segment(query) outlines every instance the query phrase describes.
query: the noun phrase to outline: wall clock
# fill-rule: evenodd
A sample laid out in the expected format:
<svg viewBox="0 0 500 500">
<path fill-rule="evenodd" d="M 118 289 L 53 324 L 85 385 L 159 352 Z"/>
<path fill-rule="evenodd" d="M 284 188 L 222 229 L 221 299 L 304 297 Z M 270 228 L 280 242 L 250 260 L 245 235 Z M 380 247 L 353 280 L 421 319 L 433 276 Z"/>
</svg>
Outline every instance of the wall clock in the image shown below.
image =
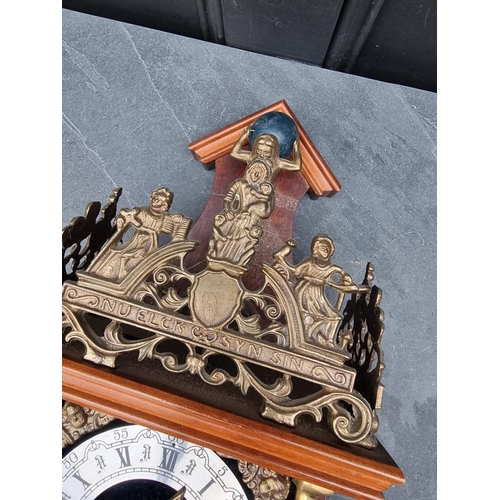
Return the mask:
<svg viewBox="0 0 500 500">
<path fill-rule="evenodd" d="M 121 423 L 117 426 L 107 427 L 98 433 L 84 438 L 73 447 L 68 449 L 62 459 L 62 498 L 74 500 L 106 500 L 136 498 L 135 493 L 140 491 L 142 500 L 168 499 L 181 488 L 185 488 L 184 499 L 189 500 L 250 500 L 241 482 L 223 458 L 208 448 L 138 425 L 125 424 Z"/>
<path fill-rule="evenodd" d="M 174 194 L 163 186 L 152 193 L 149 206 L 122 209 L 116 216 L 120 188 L 115 189 L 106 207 L 89 203 L 85 217 L 75 218 L 63 232 L 63 398 L 166 434 L 161 438 L 146 429 L 130 438 L 128 427 L 84 443 L 81 453 L 90 459 L 69 455 L 63 466 L 77 491 L 65 497 L 104 500 L 98 493 L 130 479 L 162 478 L 169 487 L 186 486 L 186 498 L 244 498 L 242 490 L 228 490 L 221 478 L 222 465 L 192 484 L 183 482 L 193 462 L 201 470 L 195 459 L 208 446 L 214 450 L 294 478 L 298 500 L 336 491 L 364 500 L 382 499 L 382 490 L 405 479 L 375 437 L 383 391 L 380 375 L 385 366 L 380 341 L 384 328 L 380 289 L 372 284 L 374 267 L 368 262 L 363 282 L 357 285 L 349 274 L 331 261 L 336 246 L 329 237 L 320 233 L 311 240 L 310 255 L 296 264 L 289 262 L 296 243 L 291 237 L 297 203 L 311 189 L 317 196 L 332 194 L 337 186 L 332 175 L 324 175 L 326 168 L 282 101 L 189 145 L 194 155 L 206 164 L 215 160 L 216 175 L 210 200 L 197 222 L 170 210 Z M 261 133 L 247 150 L 245 142 L 260 119 L 277 116 L 290 127 L 293 161 L 279 157 L 280 144 L 273 133 Z M 272 481 L 260 481 L 254 500 L 287 498 Z M 250 485 L 258 466 L 243 468 L 243 480 Z M 151 450 L 152 442 L 158 454 L 147 465 L 142 462 Z M 325 291 L 327 286 L 336 289 L 330 304 Z M 233 397 L 233 387 L 246 397 Z M 160 235 L 172 238 L 162 245 Z M 269 495 L 259 496 L 267 487 Z"/>
</svg>

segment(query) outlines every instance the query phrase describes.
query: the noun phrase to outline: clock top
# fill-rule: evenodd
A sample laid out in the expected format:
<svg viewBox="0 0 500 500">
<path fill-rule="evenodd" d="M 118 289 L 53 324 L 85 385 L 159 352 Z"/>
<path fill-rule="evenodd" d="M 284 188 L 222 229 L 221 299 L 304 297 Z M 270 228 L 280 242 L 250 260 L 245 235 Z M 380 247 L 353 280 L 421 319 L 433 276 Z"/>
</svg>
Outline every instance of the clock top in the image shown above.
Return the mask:
<svg viewBox="0 0 500 500">
<path fill-rule="evenodd" d="M 300 139 L 300 146 L 302 157 L 302 167 L 301 172 L 308 184 L 311 197 L 326 196 L 332 196 L 341 189 L 341 185 L 313 143 L 285 100 L 281 100 L 245 117 L 240 120 L 191 143 L 188 147 L 196 159 L 203 163 L 208 164 L 230 152 L 236 141 L 242 134 L 245 128 L 253 123 L 261 116 L 268 113 L 279 112 L 291 117 L 297 126 Z"/>
<path fill-rule="evenodd" d="M 217 176 L 208 206 L 192 230 L 190 218 L 169 212 L 174 196 L 167 188 L 158 188 L 151 194 L 149 207 L 124 208 L 114 217 L 120 193 L 117 189 L 93 226 L 96 210 L 86 210 L 93 217 L 75 220 L 63 233 L 63 239 L 73 238 L 84 227 L 90 242 L 100 241 L 101 245 L 81 245 L 87 255 L 77 255 L 72 265 L 75 272 L 63 285 L 63 328 L 66 342 L 77 341 L 84 345 L 84 359 L 115 369 L 116 358 L 137 350 L 139 359 L 131 364 L 140 386 L 135 386 L 127 376 L 109 377 L 105 371 L 82 369 L 74 362 L 76 351 L 66 346 L 63 376 L 65 399 L 196 442 L 297 478 L 363 498 L 379 498 L 380 491 L 405 479 L 375 437 L 383 388 L 379 378 L 384 367 L 380 341 L 383 331 L 383 312 L 380 308 L 381 292 L 373 283 L 373 266 L 367 264 L 364 282 L 356 284 L 349 274 L 331 261 L 336 245 L 327 235 L 316 235 L 311 242 L 311 255 L 294 265 L 292 255 L 296 242 L 281 229 L 289 227 L 304 189 L 299 179 L 306 179 L 306 187 L 320 178 L 332 187 L 340 187 L 333 175 L 319 176 L 321 162 L 311 162 L 304 176 L 299 126 L 290 158 L 279 158 L 278 132 L 265 130 L 253 139 L 253 146 L 245 148 L 257 120 L 269 113 L 269 107 L 237 125 L 244 130 L 227 155 L 216 159 Z M 246 395 L 251 387 L 264 399 L 260 415 L 281 424 L 309 428 L 308 415 L 324 423 L 341 441 L 318 439 L 314 431 L 303 441 L 298 433 L 278 432 L 274 426 L 238 415 L 242 397 L 236 398 L 233 408 L 224 408 L 216 401 L 231 394 L 221 385 L 229 381 Z M 193 386 L 171 407 L 173 393 L 157 393 L 157 384 L 142 376 L 151 370 L 144 360 L 155 359 L 180 382 L 179 374 L 197 375 L 206 383 L 221 387 L 212 392 L 212 400 L 198 407 Z M 80 247 L 71 240 L 71 252 L 62 263 L 65 270 Z M 220 203 L 219 191 L 225 192 L 221 209 L 214 211 L 210 204 Z M 216 142 L 229 136 L 227 130 L 210 137 Z M 337 294 L 333 301 L 326 294 L 327 285 Z M 189 423 L 183 410 L 191 400 Z M 284 209 L 295 195 L 294 209 Z M 170 236 L 168 243 L 162 245 L 160 235 Z M 332 444 L 339 449 L 328 459 Z M 220 171 L 232 174 L 220 181 Z M 372 450 L 363 452 L 355 448 L 360 445 Z M 231 423 L 236 432 L 227 432 Z M 282 101 L 279 109 L 289 109 Z M 320 188 L 321 194 L 333 194 Z M 271 231 L 268 222 L 278 229 Z"/>
</svg>

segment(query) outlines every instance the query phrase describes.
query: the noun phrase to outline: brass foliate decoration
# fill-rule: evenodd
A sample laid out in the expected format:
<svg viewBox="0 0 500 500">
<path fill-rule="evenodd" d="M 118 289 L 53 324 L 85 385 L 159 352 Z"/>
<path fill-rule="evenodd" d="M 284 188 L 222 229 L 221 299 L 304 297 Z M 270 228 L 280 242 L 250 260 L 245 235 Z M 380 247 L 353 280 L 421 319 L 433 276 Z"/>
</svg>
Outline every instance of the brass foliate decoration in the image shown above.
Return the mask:
<svg viewBox="0 0 500 500">
<path fill-rule="evenodd" d="M 285 500 L 288 496 L 290 490 L 291 480 L 289 477 L 282 475 L 263 467 L 244 461 L 238 460 L 238 468 L 242 475 L 243 480 L 251 490 L 254 496 L 254 500 Z"/>
<path fill-rule="evenodd" d="M 64 402 L 62 410 L 62 448 L 72 444 L 86 434 L 94 431 L 100 429 L 113 420 L 115 418 L 106 414 L 69 402 Z"/>
<path fill-rule="evenodd" d="M 349 274 L 331 260 L 336 246 L 330 237 L 318 234 L 312 241 L 310 255 L 294 266 L 287 258 L 297 244 L 293 239 L 274 250 L 272 262 L 261 262 L 260 269 L 265 279 L 260 290 L 248 290 L 241 280 L 263 235 L 262 221 L 270 216 L 275 206 L 274 178 L 279 170 L 300 171 L 301 161 L 298 134 L 294 139 L 289 159 L 280 158 L 280 144 L 272 134 L 254 136 L 251 151 L 241 148 L 253 131 L 247 128 L 230 153 L 247 164 L 244 175 L 232 183 L 224 196 L 220 212 L 215 216 L 204 270 L 191 273 L 185 264 L 186 256 L 199 244 L 189 239 L 191 220 L 183 215 L 170 212 L 173 196 L 167 188 L 160 188 L 151 195 L 149 206 L 119 211 L 115 223 L 116 230 L 88 266 L 76 273 L 78 281 L 68 280 L 63 285 L 63 330 L 65 341 L 80 341 L 85 347 L 84 359 L 112 367 L 121 353 L 137 351 L 139 362 L 146 358 L 158 360 L 167 371 L 197 373 L 207 384 L 218 385 L 231 381 L 245 395 L 251 386 L 263 399 L 262 416 L 295 427 L 301 414 L 309 414 L 321 423 L 326 408 L 328 428 L 343 441 L 373 448 L 378 424 L 376 410 L 380 407 L 383 387 L 379 378 L 384 367 L 380 341 L 383 331 L 383 313 L 380 307 L 381 291 L 373 285 L 373 266 L 368 263 L 364 282 L 357 285 Z M 167 339 L 175 339 L 185 345 L 185 353 L 171 352 L 164 346 Z M 229 359 L 235 370 L 219 367 L 210 359 L 223 354 Z M 106 327 L 97 327 L 91 319 L 96 315 L 106 320 Z M 269 370 L 277 375 L 269 381 Z M 171 240 L 162 244 L 160 236 Z"/>
</svg>

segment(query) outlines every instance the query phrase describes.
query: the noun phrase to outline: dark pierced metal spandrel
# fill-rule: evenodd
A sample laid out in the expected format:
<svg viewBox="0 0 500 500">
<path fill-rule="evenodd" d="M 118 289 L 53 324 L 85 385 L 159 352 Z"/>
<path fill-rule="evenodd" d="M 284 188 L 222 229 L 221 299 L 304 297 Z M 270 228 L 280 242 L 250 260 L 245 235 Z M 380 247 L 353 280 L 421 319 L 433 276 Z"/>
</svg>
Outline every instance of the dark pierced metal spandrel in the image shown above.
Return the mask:
<svg viewBox="0 0 500 500">
<path fill-rule="evenodd" d="M 87 269 L 96 254 L 114 233 L 116 229 L 114 219 L 116 215 L 118 201 L 122 192 L 122 188 L 117 188 L 109 198 L 107 205 L 101 211 L 101 204 L 98 202 L 89 203 L 84 216 L 74 218 L 67 227 L 63 228 L 62 239 L 62 282 L 69 279 L 77 280 L 76 271 Z"/>
</svg>

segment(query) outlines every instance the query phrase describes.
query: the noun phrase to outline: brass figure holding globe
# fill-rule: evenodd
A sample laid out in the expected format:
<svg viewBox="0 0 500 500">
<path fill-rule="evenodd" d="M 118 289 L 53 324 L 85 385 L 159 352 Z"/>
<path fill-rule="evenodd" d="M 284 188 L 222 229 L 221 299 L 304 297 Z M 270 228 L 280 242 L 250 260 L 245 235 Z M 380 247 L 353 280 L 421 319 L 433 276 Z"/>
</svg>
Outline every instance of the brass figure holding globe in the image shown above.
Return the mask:
<svg viewBox="0 0 500 500">
<path fill-rule="evenodd" d="M 258 159 L 265 159 L 269 161 L 271 165 L 270 180 L 274 180 L 279 171 L 283 170 L 294 171 L 300 171 L 301 167 L 301 156 L 300 152 L 298 131 L 296 126 L 292 119 L 283 113 L 273 112 L 261 116 L 251 127 L 246 127 L 243 134 L 236 142 L 231 152 L 231 157 L 244 161 L 248 164 L 252 161 Z M 250 151 L 242 148 L 248 139 L 251 147 Z M 287 159 L 293 151 L 293 156 L 292 160 Z M 264 132 L 270 128 L 271 132 Z M 282 140 L 280 141 L 277 136 Z"/>
</svg>

